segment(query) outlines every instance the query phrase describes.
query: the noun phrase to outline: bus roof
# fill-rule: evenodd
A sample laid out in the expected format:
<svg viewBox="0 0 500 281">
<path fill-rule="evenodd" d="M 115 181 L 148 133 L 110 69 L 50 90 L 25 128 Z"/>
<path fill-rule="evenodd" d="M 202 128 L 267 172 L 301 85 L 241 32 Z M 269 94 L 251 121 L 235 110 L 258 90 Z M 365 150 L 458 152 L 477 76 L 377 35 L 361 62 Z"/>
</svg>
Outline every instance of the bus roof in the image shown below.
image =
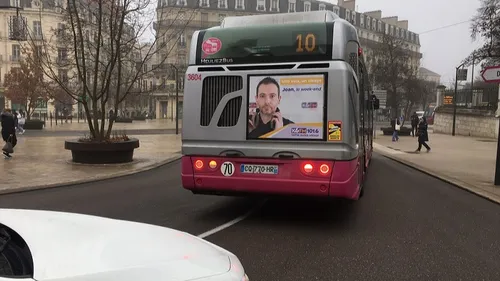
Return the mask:
<svg viewBox="0 0 500 281">
<path fill-rule="evenodd" d="M 307 23 L 322 23 L 331 22 L 341 18 L 332 11 L 312 11 L 308 12 L 285 13 L 275 14 L 258 15 L 242 16 L 230 16 L 225 18 L 219 27 L 224 28 L 239 27 L 252 26 L 262 25 L 279 24 L 285 24 L 306 22 Z"/>
</svg>

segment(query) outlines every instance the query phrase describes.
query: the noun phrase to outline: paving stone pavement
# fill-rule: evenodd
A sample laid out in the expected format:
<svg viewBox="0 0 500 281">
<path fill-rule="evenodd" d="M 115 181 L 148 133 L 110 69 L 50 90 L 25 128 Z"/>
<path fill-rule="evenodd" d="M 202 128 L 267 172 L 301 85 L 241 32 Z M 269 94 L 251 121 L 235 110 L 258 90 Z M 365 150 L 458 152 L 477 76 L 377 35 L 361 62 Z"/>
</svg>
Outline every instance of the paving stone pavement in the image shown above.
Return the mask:
<svg viewBox="0 0 500 281">
<path fill-rule="evenodd" d="M 172 159 L 180 157 L 181 135 L 142 135 L 137 137 L 140 141 L 140 147 L 134 151 L 134 161 L 131 163 L 111 165 L 88 165 L 71 163 L 71 151 L 64 149 L 64 141 L 72 137 L 18 137 L 18 143 L 11 159 L 0 159 L 0 193 L 5 193 L 22 190 L 40 188 L 57 185 L 87 181 L 123 175 L 151 168 Z"/>
<path fill-rule="evenodd" d="M 427 153 L 424 147 L 419 154 L 414 152 L 418 146 L 417 138 L 409 137 L 400 137 L 399 142 L 392 142 L 391 136 L 376 135 L 374 150 L 389 157 L 434 175 L 468 190 L 500 203 L 500 186 L 494 186 L 494 175 L 496 160 L 497 143 L 495 139 L 490 139 L 448 135 L 433 133 L 429 133 L 429 145 L 431 148 L 431 153 Z"/>
</svg>

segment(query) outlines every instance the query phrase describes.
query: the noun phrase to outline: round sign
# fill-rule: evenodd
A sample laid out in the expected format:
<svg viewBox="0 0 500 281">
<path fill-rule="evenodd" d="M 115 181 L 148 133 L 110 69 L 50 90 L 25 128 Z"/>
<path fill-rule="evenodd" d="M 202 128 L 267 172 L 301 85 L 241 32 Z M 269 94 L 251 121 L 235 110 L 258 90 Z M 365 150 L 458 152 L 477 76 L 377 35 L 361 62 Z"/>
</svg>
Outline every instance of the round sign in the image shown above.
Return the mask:
<svg viewBox="0 0 500 281">
<path fill-rule="evenodd" d="M 213 37 L 206 39 L 202 44 L 202 49 L 205 54 L 210 55 L 216 54 L 216 53 L 220 51 L 222 47 L 222 43 L 220 39 Z"/>
<path fill-rule="evenodd" d="M 235 168 L 233 163 L 229 162 L 224 162 L 221 166 L 220 171 L 221 169 L 221 172 L 224 176 L 229 177 L 233 175 L 235 171 Z"/>
</svg>

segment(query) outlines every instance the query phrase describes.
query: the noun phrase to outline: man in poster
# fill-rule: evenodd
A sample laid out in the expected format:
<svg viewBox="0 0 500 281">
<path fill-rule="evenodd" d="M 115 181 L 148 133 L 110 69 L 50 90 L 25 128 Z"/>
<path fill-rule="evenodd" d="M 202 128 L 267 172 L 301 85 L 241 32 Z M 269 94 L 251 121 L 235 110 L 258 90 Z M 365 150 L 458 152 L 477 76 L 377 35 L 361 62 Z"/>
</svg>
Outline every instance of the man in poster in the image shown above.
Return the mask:
<svg viewBox="0 0 500 281">
<path fill-rule="evenodd" d="M 281 101 L 280 86 L 276 80 L 270 77 L 266 77 L 259 82 L 256 88 L 256 92 L 255 99 L 257 108 L 255 112 L 249 112 L 248 129 L 248 138 L 258 138 L 261 136 L 290 124 L 295 124 L 290 120 L 282 117 L 282 115 L 278 107 Z"/>
</svg>

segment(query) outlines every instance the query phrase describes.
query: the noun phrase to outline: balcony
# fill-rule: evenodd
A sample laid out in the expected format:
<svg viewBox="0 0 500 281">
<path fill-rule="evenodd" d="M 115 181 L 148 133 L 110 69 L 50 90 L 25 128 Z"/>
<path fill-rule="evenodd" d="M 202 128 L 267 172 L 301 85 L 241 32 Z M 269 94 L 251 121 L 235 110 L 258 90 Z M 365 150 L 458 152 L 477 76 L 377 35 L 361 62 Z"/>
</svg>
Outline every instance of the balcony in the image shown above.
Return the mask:
<svg viewBox="0 0 500 281">
<path fill-rule="evenodd" d="M 191 20 L 191 21 L 175 19 L 167 19 L 157 22 L 155 22 L 153 26 L 154 26 L 155 30 L 162 29 L 167 30 L 173 28 L 183 28 L 204 29 L 220 25 L 220 21 L 207 21 Z"/>
</svg>

